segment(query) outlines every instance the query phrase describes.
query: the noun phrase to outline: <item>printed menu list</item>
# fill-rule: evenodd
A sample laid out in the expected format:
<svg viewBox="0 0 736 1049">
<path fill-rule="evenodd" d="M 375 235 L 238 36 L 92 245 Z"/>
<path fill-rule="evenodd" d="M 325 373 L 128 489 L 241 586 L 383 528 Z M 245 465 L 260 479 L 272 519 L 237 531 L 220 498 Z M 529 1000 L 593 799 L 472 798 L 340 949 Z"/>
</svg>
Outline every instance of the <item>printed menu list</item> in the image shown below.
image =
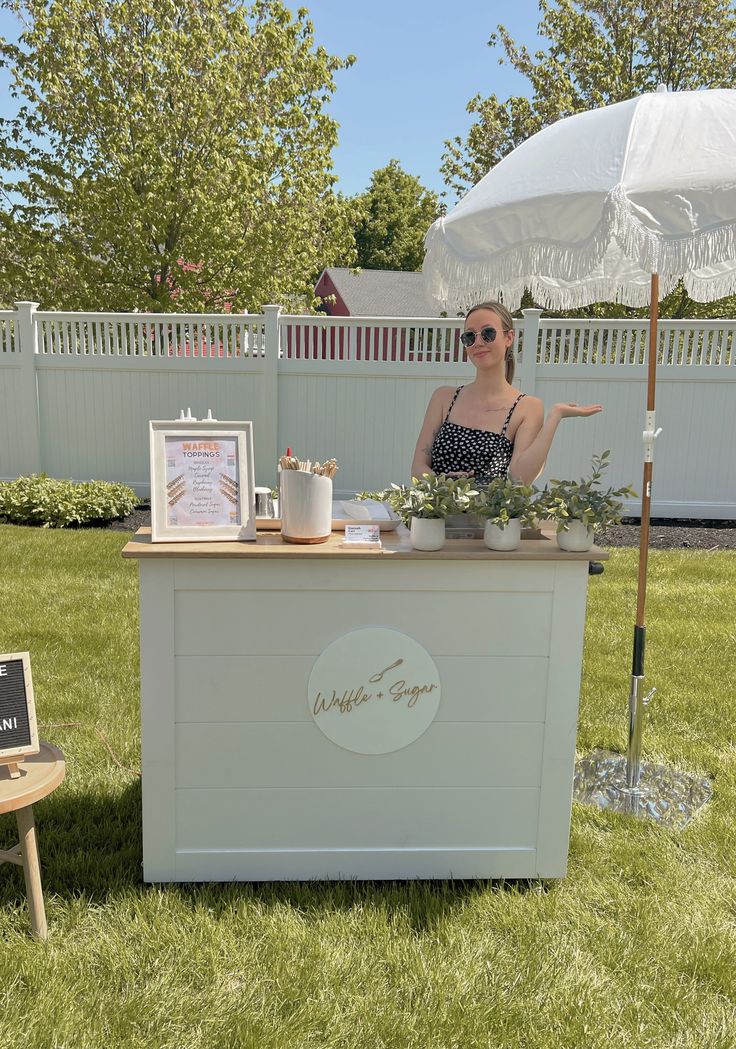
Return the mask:
<svg viewBox="0 0 736 1049">
<path fill-rule="evenodd" d="M 166 437 L 166 478 L 167 524 L 171 526 L 227 526 L 241 523 L 241 500 L 239 482 L 237 437 L 209 438 L 202 440 L 178 437 Z"/>
</svg>

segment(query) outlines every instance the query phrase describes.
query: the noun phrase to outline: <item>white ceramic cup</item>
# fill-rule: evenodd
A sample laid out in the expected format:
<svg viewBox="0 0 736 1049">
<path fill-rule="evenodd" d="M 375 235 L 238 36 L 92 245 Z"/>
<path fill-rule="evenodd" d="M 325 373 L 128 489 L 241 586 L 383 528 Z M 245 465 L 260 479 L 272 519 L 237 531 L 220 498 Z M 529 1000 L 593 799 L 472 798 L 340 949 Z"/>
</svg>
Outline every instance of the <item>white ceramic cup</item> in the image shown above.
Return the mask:
<svg viewBox="0 0 736 1049">
<path fill-rule="evenodd" d="M 282 537 L 288 542 L 303 543 L 325 542 L 329 537 L 332 529 L 332 479 L 321 475 L 295 470 L 282 470 L 280 476 L 280 496 L 281 530 Z"/>
<path fill-rule="evenodd" d="M 254 491 L 255 495 L 255 502 L 256 516 L 259 517 L 273 518 L 275 516 L 274 503 L 270 487 L 255 487 Z"/>
</svg>

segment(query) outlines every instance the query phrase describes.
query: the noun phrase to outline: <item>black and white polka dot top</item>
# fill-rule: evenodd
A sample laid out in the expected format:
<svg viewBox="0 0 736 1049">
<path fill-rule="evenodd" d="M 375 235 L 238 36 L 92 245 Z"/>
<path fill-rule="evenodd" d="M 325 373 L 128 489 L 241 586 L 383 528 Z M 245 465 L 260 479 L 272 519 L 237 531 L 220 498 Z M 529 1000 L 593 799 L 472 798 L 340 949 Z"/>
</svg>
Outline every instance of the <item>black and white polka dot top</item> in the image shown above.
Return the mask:
<svg viewBox="0 0 736 1049">
<path fill-rule="evenodd" d="M 463 386 L 457 389 L 443 421 L 434 439 L 431 454 L 431 469 L 436 474 L 463 472 L 472 473 L 477 482 L 486 483 L 492 479 L 506 475 L 513 453 L 514 444 L 506 436 L 508 426 L 515 407 L 526 394 L 520 393 L 508 412 L 500 433 L 466 427 L 449 422 L 449 416 Z"/>
</svg>

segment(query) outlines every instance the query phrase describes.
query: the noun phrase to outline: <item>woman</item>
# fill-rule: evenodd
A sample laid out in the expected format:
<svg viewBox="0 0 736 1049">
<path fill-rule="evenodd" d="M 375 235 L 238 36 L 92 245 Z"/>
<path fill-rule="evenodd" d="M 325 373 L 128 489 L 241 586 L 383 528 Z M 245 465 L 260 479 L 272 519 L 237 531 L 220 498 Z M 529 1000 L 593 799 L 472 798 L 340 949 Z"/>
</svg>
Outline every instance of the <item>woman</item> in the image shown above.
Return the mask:
<svg viewBox="0 0 736 1049">
<path fill-rule="evenodd" d="M 601 404 L 580 407 L 573 403 L 556 403 L 545 418 L 541 399 L 523 394 L 512 385 L 514 370 L 513 340 L 514 334 L 513 320 L 507 309 L 497 302 L 485 302 L 472 307 L 466 315 L 461 341 L 476 372 L 475 381 L 459 387 L 441 387 L 434 392 L 429 403 L 412 462 L 412 478 L 431 473 L 474 477 L 481 483 L 507 475 L 522 483 L 531 484 L 541 473 L 559 422 L 564 418 L 592 416 L 602 410 Z"/>
</svg>

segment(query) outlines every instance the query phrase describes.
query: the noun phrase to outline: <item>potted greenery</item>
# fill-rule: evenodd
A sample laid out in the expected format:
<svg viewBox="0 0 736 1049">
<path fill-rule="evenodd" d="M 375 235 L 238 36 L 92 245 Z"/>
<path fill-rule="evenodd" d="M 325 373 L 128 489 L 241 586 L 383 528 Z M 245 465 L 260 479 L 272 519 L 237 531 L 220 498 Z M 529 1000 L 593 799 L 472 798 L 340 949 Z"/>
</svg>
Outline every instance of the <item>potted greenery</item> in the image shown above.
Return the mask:
<svg viewBox="0 0 736 1049">
<path fill-rule="evenodd" d="M 451 514 L 467 512 L 477 493 L 470 478 L 453 478 L 442 475 L 425 474 L 422 478 L 412 478 L 412 485 L 407 489 L 399 489 L 403 497 L 395 508 L 405 521 L 409 520 L 412 547 L 422 550 L 440 550 L 445 543 L 445 520 Z"/>
<path fill-rule="evenodd" d="M 557 526 L 557 542 L 561 549 L 571 551 L 583 551 L 591 548 L 594 536 L 593 530 L 621 522 L 624 511 L 624 507 L 620 500 L 624 497 L 635 497 L 636 494 L 630 486 L 603 489 L 600 480 L 604 471 L 608 467 L 610 452 L 605 451 L 599 455 L 593 455 L 591 476 L 577 482 L 568 480 L 551 480 L 539 496 L 539 509 L 544 516 L 555 521 Z"/>
<path fill-rule="evenodd" d="M 523 525 L 530 525 L 534 522 L 536 515 L 535 499 L 536 491 L 533 486 L 525 485 L 515 481 L 509 477 L 502 477 L 493 480 L 479 490 L 473 501 L 472 512 L 485 519 L 484 542 L 488 548 L 498 550 L 511 550 L 518 548 L 521 538 L 521 529 Z"/>
</svg>

